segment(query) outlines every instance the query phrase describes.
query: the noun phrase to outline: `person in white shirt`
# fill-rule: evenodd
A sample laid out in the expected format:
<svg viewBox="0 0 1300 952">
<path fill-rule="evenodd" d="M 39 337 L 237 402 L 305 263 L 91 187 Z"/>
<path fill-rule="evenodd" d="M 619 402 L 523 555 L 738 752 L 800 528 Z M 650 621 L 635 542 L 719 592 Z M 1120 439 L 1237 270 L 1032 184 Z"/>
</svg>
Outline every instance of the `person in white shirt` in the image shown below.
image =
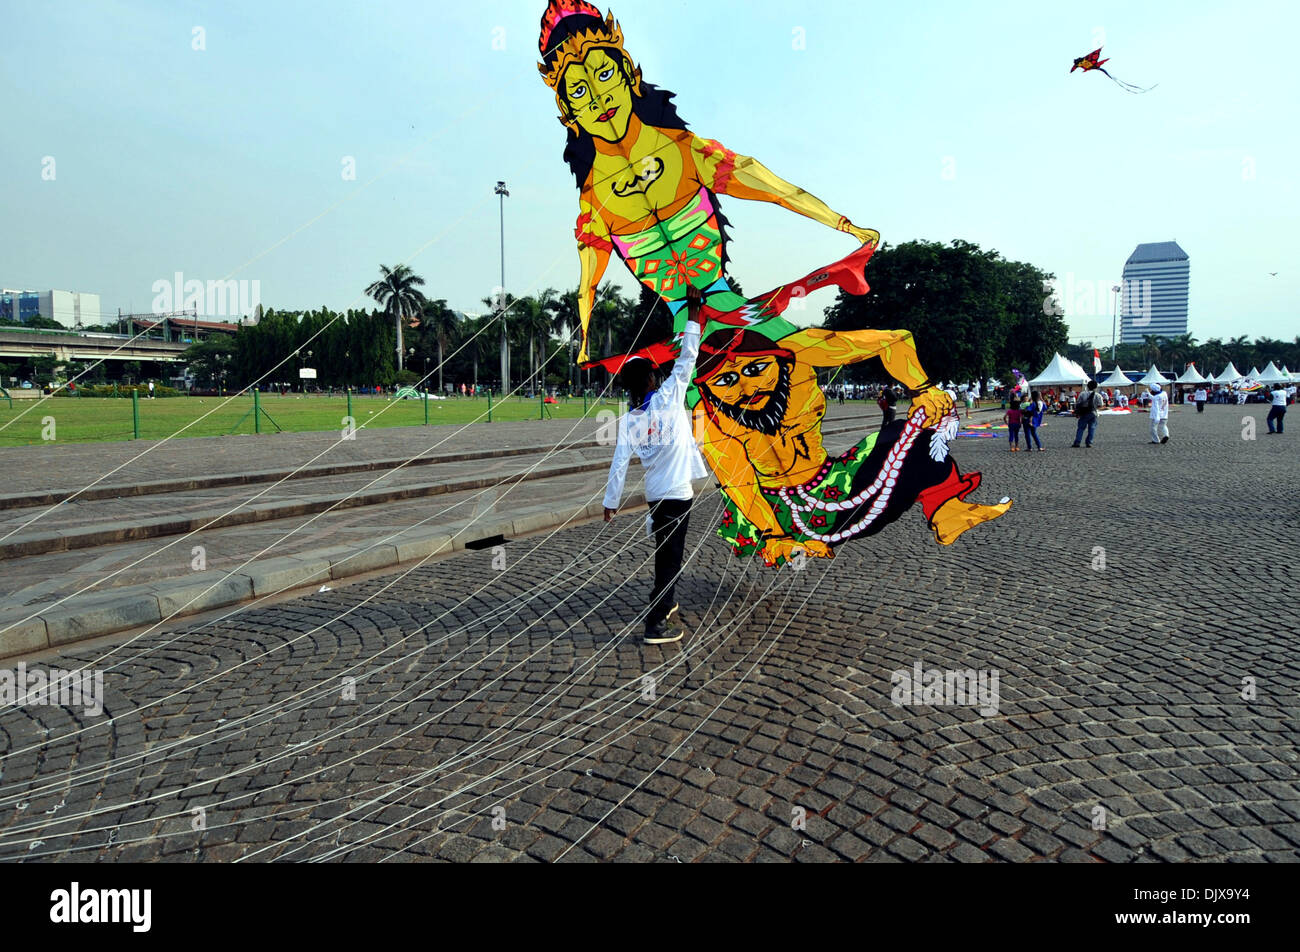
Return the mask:
<svg viewBox="0 0 1300 952">
<path fill-rule="evenodd" d="M 1150 413 L 1152 444 L 1162 444 L 1169 442 L 1169 435 L 1167 423 L 1169 412 L 1169 401 L 1160 384 L 1151 384 L 1150 389 L 1151 394 Z"/>
<path fill-rule="evenodd" d="M 1203 385 L 1196 388 L 1193 397 L 1196 404 L 1198 413 L 1203 413 L 1204 406 L 1208 398 L 1207 389 Z"/>
<path fill-rule="evenodd" d="M 1286 412 L 1288 392 L 1281 383 L 1275 383 L 1271 394 L 1271 406 L 1267 418 L 1268 434 L 1282 434 L 1284 419 Z"/>
<path fill-rule="evenodd" d="M 643 466 L 646 496 L 655 540 L 655 580 L 645 621 L 645 644 L 678 642 L 683 636 L 681 627 L 668 621 L 678 608 L 673 589 L 681 568 L 690 509 L 693 496 L 692 480 L 709 475 L 693 434 L 685 402 L 699 350 L 702 324 L 700 292 L 691 286 L 687 296 L 690 318 L 684 330 L 680 352 L 669 376 L 661 382 L 659 369 L 644 358 L 633 358 L 624 363 L 619 376 L 629 393 L 631 410 L 620 419 L 616 447 L 609 473 L 604 500 L 604 519 L 608 523 L 618 511 L 630 458 L 635 451 Z"/>
</svg>

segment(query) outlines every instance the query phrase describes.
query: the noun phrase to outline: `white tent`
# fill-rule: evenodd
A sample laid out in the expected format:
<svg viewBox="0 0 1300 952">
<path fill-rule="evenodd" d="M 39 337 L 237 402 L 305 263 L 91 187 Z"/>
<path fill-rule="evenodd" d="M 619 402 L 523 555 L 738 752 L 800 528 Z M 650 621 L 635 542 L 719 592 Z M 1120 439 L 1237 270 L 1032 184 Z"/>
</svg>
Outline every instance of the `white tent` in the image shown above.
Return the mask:
<svg viewBox="0 0 1300 952">
<path fill-rule="evenodd" d="M 1072 385 L 1085 385 L 1091 378 L 1079 365 L 1057 353 L 1047 367 L 1038 375 L 1029 381 L 1031 387 Z"/>
<path fill-rule="evenodd" d="M 1105 379 L 1099 381 L 1099 386 L 1106 387 L 1126 387 L 1134 384 L 1117 366 Z"/>
<path fill-rule="evenodd" d="M 1173 382 L 1179 384 L 1197 384 L 1206 382 L 1206 378 L 1201 375 L 1196 369 L 1194 363 L 1190 363 L 1184 373 Z"/>
<path fill-rule="evenodd" d="M 1257 381 L 1260 375 L 1259 369 L 1255 365 L 1248 374 L 1242 375 L 1248 380 Z"/>
<path fill-rule="evenodd" d="M 1152 384 L 1158 384 L 1163 385 L 1169 383 L 1170 379 L 1160 372 L 1154 362 L 1143 378 L 1136 382 L 1140 386 L 1149 386 Z"/>
<path fill-rule="evenodd" d="M 1214 378 L 1214 382 L 1224 384 L 1231 384 L 1241 378 L 1241 374 L 1236 369 L 1234 363 L 1230 362 L 1221 374 Z"/>
<path fill-rule="evenodd" d="M 1255 378 L 1259 383 L 1273 383 L 1277 382 L 1290 383 L 1290 375 L 1284 373 L 1277 368 L 1274 362 L 1270 361 L 1262 374 Z"/>
</svg>

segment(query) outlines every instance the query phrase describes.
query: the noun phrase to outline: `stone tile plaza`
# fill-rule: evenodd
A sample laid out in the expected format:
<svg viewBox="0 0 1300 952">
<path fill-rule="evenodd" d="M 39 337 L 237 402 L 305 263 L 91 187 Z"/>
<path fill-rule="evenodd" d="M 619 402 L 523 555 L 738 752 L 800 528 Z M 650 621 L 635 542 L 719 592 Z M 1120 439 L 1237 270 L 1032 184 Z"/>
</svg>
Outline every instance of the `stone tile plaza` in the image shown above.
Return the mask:
<svg viewBox="0 0 1300 952">
<path fill-rule="evenodd" d="M 1068 449 L 1073 418 L 1050 419 L 1042 431 L 1047 453 L 1012 457 L 1002 440 L 958 440 L 964 461 L 1015 502 L 1008 515 L 937 551 L 921 517 L 901 520 L 875 539 L 888 545 L 846 545 L 834 559 L 773 571 L 731 557 L 715 540 L 716 500 L 698 500 L 678 595 L 691 637 L 680 645 L 642 646 L 634 619 L 645 593 L 636 571 L 653 553 L 639 517 L 505 532 L 494 546 L 456 551 L 143 630 L 25 655 L 26 665 L 103 671 L 103 715 L 51 704 L 4 711 L 0 857 L 6 860 L 717 861 L 1175 862 L 1201 860 L 1293 861 L 1300 853 L 1300 776 L 1295 744 L 1297 661 L 1287 639 L 1300 619 L 1290 594 L 1297 503 L 1274 494 L 1295 469 L 1289 443 L 1242 439 L 1244 411 L 1228 406 L 1175 410 L 1170 444 L 1148 446 L 1142 418 L 1104 418 L 1092 451 Z M 982 688 L 915 697 L 898 685 L 917 670 L 982 674 Z M 602 475 L 555 491 L 574 509 L 604 484 Z M 875 425 L 873 418 L 831 410 L 827 430 Z M 352 529 L 339 524 L 324 541 L 347 540 Z M 524 504 L 502 491 L 495 510 Z M 1212 540 L 1249 537 L 1231 552 Z M 36 450 L 5 450 L 8 463 Z"/>
<path fill-rule="evenodd" d="M 122 0 L 111 4 L 0 4 L 0 35 L 13 38 L 0 245 L 0 871 L 0 909 L 22 928 L 264 943 L 443 925 L 487 909 L 499 934 L 532 921 L 517 897 L 450 870 L 465 901 L 405 864 L 564 866 L 534 898 L 597 933 L 592 913 L 663 913 L 690 881 L 580 880 L 578 865 L 822 864 L 833 877 L 869 863 L 961 864 L 949 882 L 888 876 L 775 906 L 792 923 L 866 905 L 893 938 L 914 922 L 955 929 L 935 906 L 951 899 L 1033 941 L 1108 926 L 1265 926 L 1285 895 L 1264 864 L 1300 862 L 1300 319 L 1300 275 L 1286 255 L 1299 214 L 1295 3 L 933 4 L 735 0 L 171 4 Z"/>
</svg>

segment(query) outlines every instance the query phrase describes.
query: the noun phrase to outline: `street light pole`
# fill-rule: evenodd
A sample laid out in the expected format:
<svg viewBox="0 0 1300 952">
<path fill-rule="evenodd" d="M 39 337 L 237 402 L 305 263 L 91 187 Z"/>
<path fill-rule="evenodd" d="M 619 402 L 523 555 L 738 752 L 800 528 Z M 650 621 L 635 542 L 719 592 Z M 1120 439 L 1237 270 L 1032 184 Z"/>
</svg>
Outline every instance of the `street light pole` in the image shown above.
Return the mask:
<svg viewBox="0 0 1300 952">
<path fill-rule="evenodd" d="M 501 323 L 501 368 L 502 396 L 509 390 L 509 356 L 505 310 L 504 238 L 504 198 L 509 196 L 505 181 L 498 181 L 493 192 L 499 196 L 500 210 L 500 239 L 501 271 L 500 294 L 497 303 L 499 319 Z"/>
<path fill-rule="evenodd" d="M 1112 301 L 1112 362 L 1116 367 L 1116 330 L 1118 303 L 1118 295 L 1121 289 L 1120 285 L 1116 285 L 1111 288 L 1113 294 Z"/>
</svg>

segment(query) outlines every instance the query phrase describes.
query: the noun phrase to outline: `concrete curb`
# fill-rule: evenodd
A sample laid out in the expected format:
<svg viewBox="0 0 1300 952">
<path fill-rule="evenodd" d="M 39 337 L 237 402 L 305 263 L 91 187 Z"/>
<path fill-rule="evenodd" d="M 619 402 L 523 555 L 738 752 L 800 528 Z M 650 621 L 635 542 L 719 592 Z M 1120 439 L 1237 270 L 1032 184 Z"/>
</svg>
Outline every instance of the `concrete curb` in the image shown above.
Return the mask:
<svg viewBox="0 0 1300 952">
<path fill-rule="evenodd" d="M 603 515 L 603 504 L 524 508 L 511 519 L 479 522 L 471 518 L 407 533 L 397 540 L 385 540 L 366 546 L 336 546 L 303 555 L 275 557 L 250 563 L 229 574 L 212 570 L 183 577 L 95 592 L 61 602 L 12 608 L 0 612 L 0 659 L 32 653 L 118 632 L 227 607 L 313 585 L 390 568 L 464 549 L 478 541 L 498 537 L 508 540 L 532 533 L 574 525 Z M 641 507 L 646 501 L 639 493 L 626 499 L 623 509 Z"/>
<path fill-rule="evenodd" d="M 204 530 L 213 530 L 384 503 L 508 485 L 525 481 L 604 470 L 609 464 L 599 462 L 542 468 L 533 472 L 499 476 L 466 478 L 453 481 L 390 488 L 342 496 L 305 496 L 298 500 L 247 506 L 233 512 L 201 514 L 183 518 L 162 518 L 103 524 L 94 528 L 58 530 L 31 534 L 0 545 L 0 560 L 122 543 Z"/>
<path fill-rule="evenodd" d="M 73 497 L 81 501 L 88 501 L 180 492 L 277 481 L 284 479 L 304 479 L 346 475 L 377 470 L 402 468 L 479 460 L 486 460 L 594 448 L 602 444 L 595 439 L 553 446 L 535 446 L 443 454 L 433 456 L 346 463 L 297 469 L 258 470 L 245 473 L 230 473 L 184 479 L 148 481 L 122 485 L 97 486 L 82 490 L 61 490 L 33 493 L 0 494 L 0 511 L 18 508 L 55 505 Z"/>
<path fill-rule="evenodd" d="M 390 502 L 509 485 L 519 482 L 605 470 L 609 463 L 601 461 L 543 468 L 530 473 L 516 473 L 505 476 L 471 477 L 449 481 L 380 489 L 342 496 L 322 495 L 305 496 L 295 500 L 247 506 L 233 512 L 198 514 L 182 518 L 168 517 L 102 524 L 80 529 L 64 529 L 18 536 L 0 545 L 0 560 L 109 545 L 207 530 L 214 530 Z M 854 430 L 857 426 L 840 426 L 823 430 L 824 436 Z M 467 459 L 481 458 L 475 454 L 460 454 Z M 484 454 L 482 458 L 494 458 L 493 454 Z"/>
</svg>

